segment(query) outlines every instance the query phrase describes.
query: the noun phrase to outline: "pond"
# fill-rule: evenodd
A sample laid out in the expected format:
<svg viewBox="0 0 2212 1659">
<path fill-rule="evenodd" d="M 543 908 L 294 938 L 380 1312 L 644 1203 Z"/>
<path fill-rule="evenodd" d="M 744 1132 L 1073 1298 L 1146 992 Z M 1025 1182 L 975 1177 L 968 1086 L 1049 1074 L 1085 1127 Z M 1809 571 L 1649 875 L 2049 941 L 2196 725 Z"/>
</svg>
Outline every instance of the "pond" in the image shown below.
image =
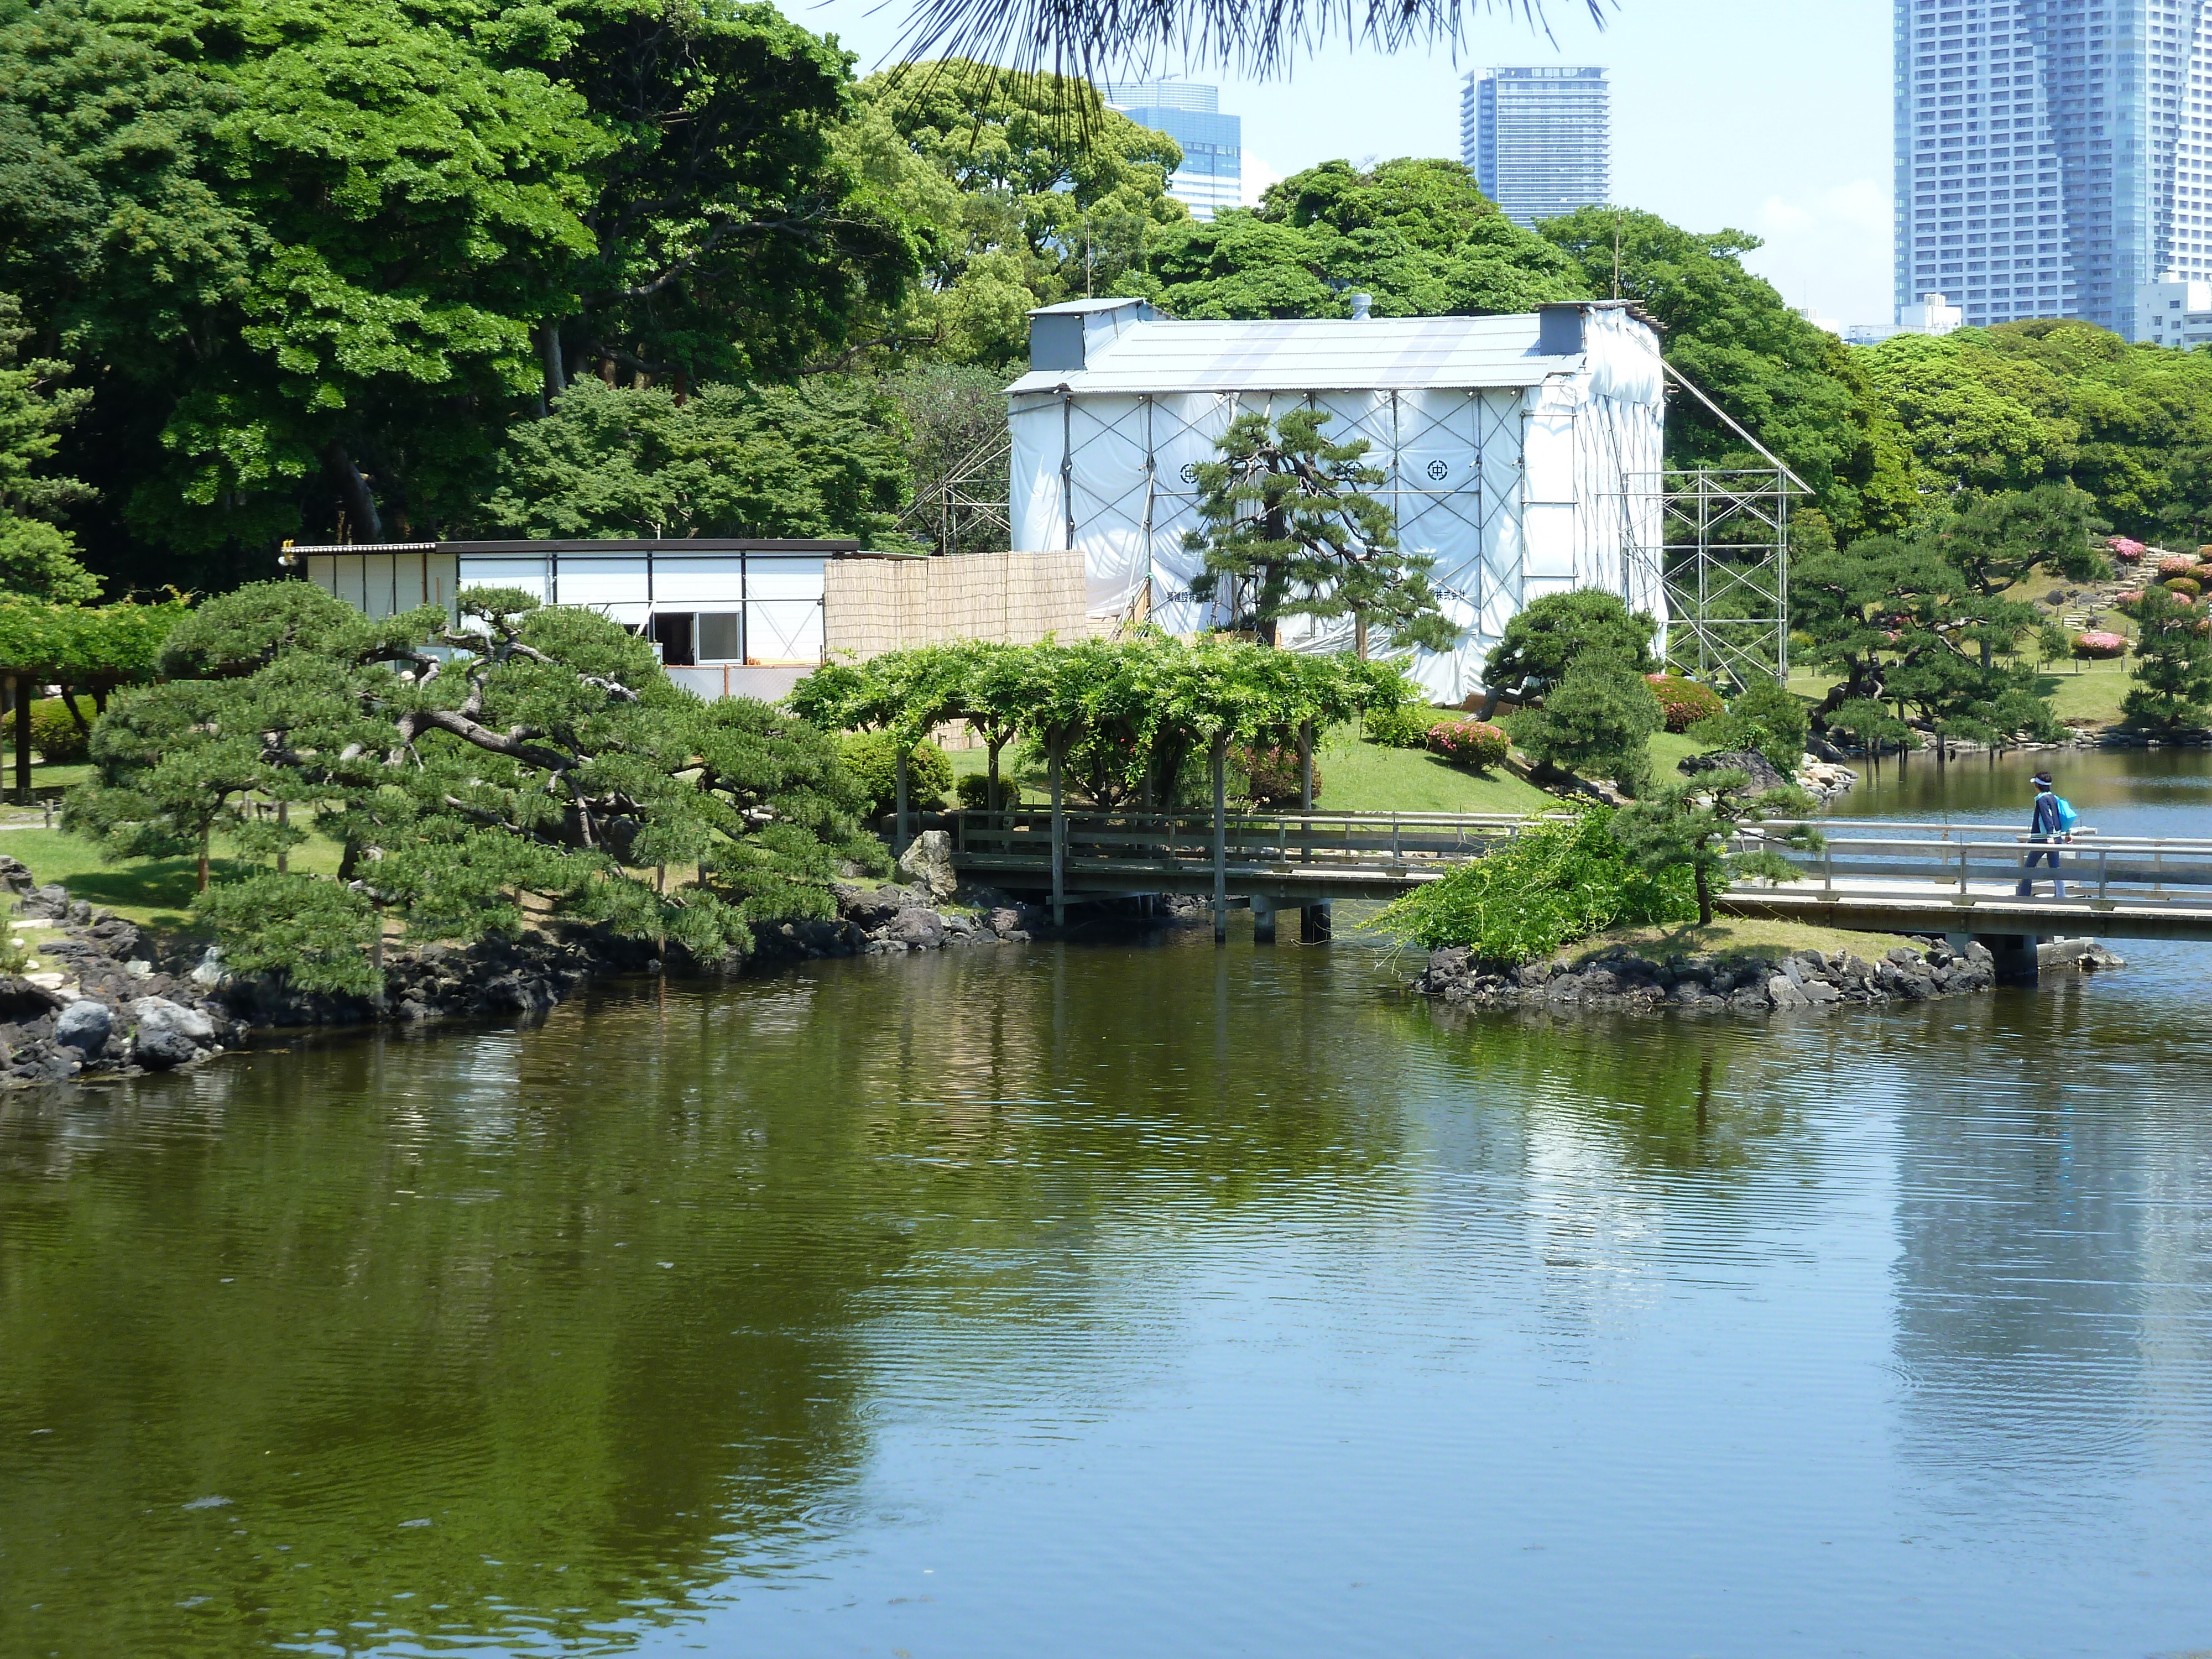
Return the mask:
<svg viewBox="0 0 2212 1659">
<path fill-rule="evenodd" d="M 1040 1655 L 2137 1655 L 2212 1648 L 2212 947 L 2123 947 L 2136 967 L 2033 992 L 1745 1024 L 1654 1018 L 1586 1024 L 1433 1011 L 1394 993 L 1405 966 L 1364 944 L 1254 949 L 1243 929 L 1219 951 L 1201 929 L 1157 938 L 840 963 L 727 986 L 618 986 L 562 1009 L 541 1028 L 327 1041 L 118 1087 L 0 1100 L 0 1654 L 709 1653 L 1030 1659 Z M 2199 756 L 2067 757 L 2062 784 L 2097 823 L 2182 824 L 2212 787 Z M 1978 817 L 2021 807 L 2014 763 L 1948 769 L 1944 798 Z M 1881 817 L 1932 811 L 1918 763 L 1848 805 Z"/>
</svg>

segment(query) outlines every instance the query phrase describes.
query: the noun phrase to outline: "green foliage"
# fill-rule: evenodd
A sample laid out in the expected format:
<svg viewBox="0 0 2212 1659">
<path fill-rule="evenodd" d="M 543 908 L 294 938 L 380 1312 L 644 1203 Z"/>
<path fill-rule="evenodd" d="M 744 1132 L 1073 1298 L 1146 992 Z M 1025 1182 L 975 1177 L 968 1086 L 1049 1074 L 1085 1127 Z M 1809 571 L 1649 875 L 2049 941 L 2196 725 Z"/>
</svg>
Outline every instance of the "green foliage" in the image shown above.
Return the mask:
<svg viewBox="0 0 2212 1659">
<path fill-rule="evenodd" d="M 1826 720 L 1828 731 L 1857 744 L 1871 754 L 1878 754 L 1884 747 L 1911 747 L 1917 741 L 1910 728 L 1893 716 L 1879 702 L 1869 698 L 1856 698 L 1843 702 L 1827 714 Z"/>
<path fill-rule="evenodd" d="M 1362 733 L 1364 740 L 1383 747 L 1415 749 L 1426 747 L 1429 732 L 1437 720 L 1437 712 L 1424 702 L 1371 709 L 1362 717 Z"/>
<path fill-rule="evenodd" d="M 362 892 L 348 885 L 299 873 L 261 872 L 213 884 L 193 896 L 193 918 L 225 942 L 227 969 L 240 974 L 281 975 L 294 989 L 310 993 L 371 995 L 379 990 L 374 967 L 367 954 L 381 921 L 375 908 Z"/>
<path fill-rule="evenodd" d="M 1291 409 L 1273 422 L 1259 411 L 1237 415 L 1215 445 L 1220 459 L 1199 464 L 1197 514 L 1204 528 L 1185 532 L 1184 547 L 1204 556 L 1205 568 L 1190 584 L 1194 598 L 1210 602 L 1226 587 L 1235 627 L 1255 627 L 1266 644 L 1275 645 L 1281 618 L 1299 616 L 1324 623 L 1349 616 L 1363 618 L 1395 647 L 1449 650 L 1460 633 L 1443 616 L 1430 577 L 1434 558 L 1406 553 L 1399 547 L 1389 509 L 1364 492 L 1388 481 L 1384 471 L 1361 464 L 1370 446 L 1364 438 L 1334 443 L 1320 434 L 1331 416 L 1314 409 Z"/>
<path fill-rule="evenodd" d="M 1648 677 L 1662 708 L 1666 731 L 1680 734 L 1698 722 L 1725 713 L 1725 703 L 1718 693 L 1710 687 L 1674 674 L 1657 674 Z"/>
<path fill-rule="evenodd" d="M 1751 878 L 1785 883 L 1800 879 L 1798 871 L 1769 845 L 1732 852 L 1729 844 L 1747 825 L 1761 824 L 1776 817 L 1802 817 L 1815 808 L 1812 796 L 1793 786 L 1767 790 L 1752 797 L 1746 794 L 1747 774 L 1723 769 L 1703 775 L 1693 782 L 1669 782 L 1617 813 L 1612 822 L 1613 835 L 1631 863 L 1654 878 L 1687 870 L 1695 889 L 1699 926 L 1713 925 L 1713 884 Z M 1765 840 L 1816 851 L 1825 843 L 1820 833 L 1801 823 L 1792 823 L 1778 838 L 1770 832 Z"/>
<path fill-rule="evenodd" d="M 1252 807 L 1261 810 L 1297 807 L 1304 804 L 1304 775 L 1299 756 L 1296 749 L 1273 746 L 1240 749 L 1230 757 L 1238 776 L 1237 796 Z M 1323 787 L 1322 770 L 1316 763 L 1312 769 L 1313 799 L 1319 801 Z"/>
<path fill-rule="evenodd" d="M 899 741 L 884 732 L 866 732 L 845 736 L 839 745 L 842 762 L 876 815 L 895 809 Z M 950 759 L 938 744 L 923 739 L 908 749 L 908 811 L 934 811 L 943 806 L 954 785 Z"/>
<path fill-rule="evenodd" d="M 1004 374 L 973 365 L 923 364 L 883 378 L 878 383 L 882 393 L 896 405 L 911 436 L 908 452 L 913 492 L 918 495 L 941 481 L 988 446 L 1006 441 L 1009 428 Z M 947 553 L 999 551 L 1008 546 L 1006 529 L 980 514 L 966 515 L 956 528 L 956 544 L 939 550 Z M 1006 475 L 1001 462 L 996 488 L 1005 489 Z M 977 483 L 979 495 L 990 487 Z"/>
<path fill-rule="evenodd" d="M 2109 527 L 2094 517 L 2094 498 L 2069 483 L 2040 484 L 1991 496 L 1963 497 L 1948 517 L 1931 527 L 1936 549 L 1945 560 L 1964 574 L 1974 592 L 1989 596 L 2008 590 L 2041 565 L 2077 583 L 2110 578 L 2112 565 L 2092 544 L 2091 536 Z"/>
<path fill-rule="evenodd" d="M 0 672 L 21 672 L 35 679 L 101 690 L 150 679 L 157 671 L 165 639 L 190 611 L 186 602 L 178 596 L 151 604 L 123 603 L 100 607 L 60 604 L 0 592 Z"/>
<path fill-rule="evenodd" d="M 517 424 L 501 459 L 498 486 L 482 508 L 485 527 L 506 536 L 643 538 L 703 536 L 850 537 L 879 547 L 891 541 L 896 513 L 912 488 L 905 430 L 895 404 L 873 388 L 836 377 L 816 376 L 793 386 L 709 386 L 684 398 L 668 387 L 614 390 L 593 380 L 580 380 L 554 404 L 546 418 Z"/>
<path fill-rule="evenodd" d="M 1439 721 L 1426 732 L 1426 745 L 1434 752 L 1455 763 L 1486 772 L 1504 764 L 1510 753 L 1511 738 L 1504 730 L 1490 723 L 1470 720 Z"/>
<path fill-rule="evenodd" d="M 1810 729 L 1808 711 L 1803 702 L 1775 681 L 1759 678 L 1722 713 L 1690 726 L 1687 732 L 1708 753 L 1756 750 L 1786 779 L 1795 776 L 1802 761 Z"/>
<path fill-rule="evenodd" d="M 1577 589 L 1540 597 L 1514 615 L 1485 662 L 1484 683 L 1491 696 L 1539 697 L 1563 678 L 1571 665 L 1589 653 L 1609 653 L 1644 674 L 1659 666 L 1650 650 L 1658 624 L 1647 612 L 1632 612 L 1620 597 L 1596 589 Z"/>
<path fill-rule="evenodd" d="M 76 559 L 74 540 L 49 520 L 94 493 L 76 479 L 56 476 L 49 470 L 62 434 L 91 398 L 88 391 L 57 386 L 70 366 L 58 358 L 21 359 L 21 346 L 30 331 L 21 324 L 21 303 L 15 295 L 0 293 L 0 589 L 64 602 L 85 603 L 98 598 L 99 582 Z"/>
<path fill-rule="evenodd" d="M 836 133 L 838 153 L 848 170 L 913 228 L 926 280 L 872 319 L 870 331 L 893 350 L 921 351 L 945 362 L 1009 368 L 1025 353 L 1029 309 L 1090 294 L 1106 294 L 1141 265 L 1149 242 L 1161 228 L 1187 222 L 1187 210 L 1166 193 L 1166 180 L 1182 160 L 1175 141 L 1105 106 L 1088 82 L 954 59 L 901 67 L 860 83 L 854 114 Z"/>
<path fill-rule="evenodd" d="M 192 0 L 59 0 L 14 12 L 0 33 L 0 114 L 12 163 L 0 173 L 0 283 L 20 290 L 31 325 L 86 366 L 95 395 L 78 435 L 137 538 L 141 572 L 226 571 L 284 535 L 404 539 L 469 521 L 507 424 L 588 373 L 687 385 L 793 373 L 843 340 L 864 309 L 893 304 L 919 267 L 914 233 L 834 155 L 830 129 L 848 111 L 848 58 L 766 6 L 558 0 L 550 8 L 426 9 L 399 0 L 233 0 L 213 12 Z"/>
<path fill-rule="evenodd" d="M 1463 945 L 1485 963 L 1510 965 L 1548 956 L 1565 945 L 1611 928 L 1684 921 L 1698 915 L 1690 872 L 1676 866 L 1652 875 L 1634 866 L 1610 830 L 1615 813 L 1598 808 L 1564 819 L 1529 824 L 1500 847 L 1391 903 L 1374 924 L 1395 937 L 1427 950 Z"/>
<path fill-rule="evenodd" d="M 1378 316 L 1524 313 L 1544 302 L 1588 297 L 1594 292 L 1574 264 L 1539 237 L 1511 222 L 1481 193 L 1470 171 L 1455 161 L 1401 158 L 1361 171 L 1343 160 L 1327 162 L 1273 185 L 1256 210 L 1221 211 L 1211 222 L 1173 226 L 1157 237 L 1147 276 L 1126 287 L 1142 289 L 1180 318 L 1338 317 L 1347 314 L 1346 292 L 1366 291 Z"/>
<path fill-rule="evenodd" d="M 966 809 L 1006 811 L 1018 809 L 1024 803 L 1024 793 L 1019 785 L 1010 780 L 1000 779 L 995 805 L 990 796 L 990 780 L 987 774 L 966 774 L 959 777 L 955 793 L 957 805 Z"/>
<path fill-rule="evenodd" d="M 1309 725 L 1316 734 L 1370 709 L 1404 705 L 1413 690 L 1401 669 L 1389 663 L 1273 649 L 1213 635 L 1189 644 L 1148 629 L 1123 640 L 1022 647 L 972 642 L 887 653 L 859 665 L 830 664 L 799 683 L 789 701 L 801 716 L 827 729 L 875 728 L 911 743 L 949 719 L 964 720 L 982 737 L 993 757 L 1017 737 L 1027 739 L 1048 768 L 1057 756 L 1065 787 L 1105 807 L 1139 799 L 1166 806 L 1195 775 L 1193 763 L 1214 748 L 1291 748 Z"/>
<path fill-rule="evenodd" d="M 1624 793 L 1637 794 L 1650 784 L 1649 738 L 1663 724 L 1662 710 L 1644 672 L 1608 653 L 1591 652 L 1577 658 L 1546 698 L 1543 708 L 1527 717 L 1519 731 L 1523 749 L 1540 764 L 1584 776 L 1610 779 Z"/>
<path fill-rule="evenodd" d="M 1706 234 L 1684 231 L 1650 214 L 1595 204 L 1540 224 L 1537 233 L 1574 258 L 1590 294 L 1611 294 L 1617 263 L 1620 295 L 1637 302 L 1660 326 L 1667 360 L 1788 464 L 1814 490 L 1817 504 L 1844 541 L 1906 526 L 1921 510 L 1906 441 L 1897 417 L 1869 382 L 1856 356 L 1838 339 L 1792 312 L 1772 285 L 1744 268 L 1741 256 L 1759 246 L 1758 239 L 1729 228 Z M 1738 467 L 1765 464 L 1692 398 L 1672 404 L 1667 422 L 1667 459 L 1673 465 Z"/>
<path fill-rule="evenodd" d="M 36 700 L 29 705 L 31 743 L 43 762 L 51 766 L 76 765 L 87 760 L 90 738 L 88 725 L 80 725 L 62 697 Z M 0 717 L 0 742 L 5 745 L 0 755 L 12 756 L 20 708 Z"/>
<path fill-rule="evenodd" d="M 2129 724 L 2166 729 L 2204 725 L 2212 713 L 2212 633 L 2209 633 L 2202 610 L 2176 599 L 2155 584 L 2146 590 L 2137 616 L 2139 630 L 2130 673 L 2132 683 L 2122 702 L 2123 717 Z"/>
<path fill-rule="evenodd" d="M 94 731 L 94 781 L 68 797 L 64 822 L 120 856 L 195 854 L 205 890 L 210 842 L 220 832 L 249 860 L 281 860 L 309 817 L 344 849 L 337 884 L 350 898 L 318 893 L 279 912 L 235 896 L 207 900 L 207 914 L 235 961 L 293 962 L 330 988 L 357 984 L 361 902 L 422 939 L 517 932 L 536 908 L 632 937 L 673 942 L 706 960 L 746 950 L 758 921 L 829 913 L 840 859 L 879 866 L 881 851 L 854 821 L 863 801 L 824 733 L 750 699 L 703 703 L 669 683 L 647 644 L 595 612 L 542 608 L 524 594 L 476 588 L 459 596 L 465 627 L 452 630 L 434 607 L 386 619 L 331 616 L 327 595 L 303 582 L 250 586 L 204 605 L 171 660 L 207 672 L 118 696 Z M 270 799 L 292 809 L 281 823 L 253 809 Z"/>
</svg>

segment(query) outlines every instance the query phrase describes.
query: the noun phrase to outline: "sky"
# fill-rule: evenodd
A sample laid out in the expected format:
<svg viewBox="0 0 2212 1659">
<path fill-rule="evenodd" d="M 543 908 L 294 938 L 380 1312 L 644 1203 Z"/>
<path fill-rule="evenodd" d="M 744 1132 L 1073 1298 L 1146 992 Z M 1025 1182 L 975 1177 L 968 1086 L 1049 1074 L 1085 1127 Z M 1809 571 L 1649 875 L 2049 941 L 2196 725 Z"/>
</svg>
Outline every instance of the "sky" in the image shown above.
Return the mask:
<svg viewBox="0 0 2212 1659">
<path fill-rule="evenodd" d="M 1298 61 L 1285 79 L 1253 80 L 1206 64 L 1161 63 L 1155 73 L 1219 84 L 1224 111 L 1243 116 L 1247 191 L 1327 159 L 1382 160 L 1401 155 L 1458 155 L 1459 84 L 1469 70 L 1496 65 L 1596 64 L 1608 69 L 1613 93 L 1613 199 L 1701 232 L 1731 227 L 1764 240 L 1745 262 L 1775 283 L 1788 301 L 1845 324 L 1891 320 L 1891 7 L 1868 0 L 1620 0 L 1601 30 L 1579 0 L 1548 0 L 1549 37 L 1501 8 L 1468 18 L 1457 51 L 1347 52 L 1340 40 Z M 811 29 L 836 34 L 866 72 L 896 61 L 905 0 L 782 0 L 787 14 Z"/>
</svg>

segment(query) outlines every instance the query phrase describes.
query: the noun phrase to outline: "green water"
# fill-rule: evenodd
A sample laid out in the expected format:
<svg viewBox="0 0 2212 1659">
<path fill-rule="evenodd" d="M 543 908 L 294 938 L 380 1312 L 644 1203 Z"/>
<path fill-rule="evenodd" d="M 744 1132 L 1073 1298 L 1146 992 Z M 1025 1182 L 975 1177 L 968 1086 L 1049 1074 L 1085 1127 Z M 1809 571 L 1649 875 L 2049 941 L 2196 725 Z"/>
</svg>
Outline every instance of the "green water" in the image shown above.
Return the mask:
<svg viewBox="0 0 2212 1659">
<path fill-rule="evenodd" d="M 1362 944 L 1255 949 L 1242 929 L 1224 951 L 1194 934 L 845 963 L 728 986 L 612 987 L 537 1028 L 334 1040 L 113 1088 L 0 1098 L 0 1655 L 691 1651 L 767 1655 L 2169 1654 L 2212 1647 L 2212 950 L 2035 994 L 1756 1023 L 1468 1018 L 1406 1000 L 1391 962 Z M 2103 812 L 2192 812 L 2203 787 L 2120 769 Z"/>
</svg>

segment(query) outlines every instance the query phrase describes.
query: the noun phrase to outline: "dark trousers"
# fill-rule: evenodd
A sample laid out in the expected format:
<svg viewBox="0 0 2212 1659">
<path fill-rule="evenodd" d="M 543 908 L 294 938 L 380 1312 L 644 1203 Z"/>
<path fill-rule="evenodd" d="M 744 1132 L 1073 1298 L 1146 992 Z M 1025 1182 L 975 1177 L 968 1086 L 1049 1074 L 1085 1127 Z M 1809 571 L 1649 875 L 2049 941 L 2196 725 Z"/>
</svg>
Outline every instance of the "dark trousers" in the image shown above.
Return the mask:
<svg viewBox="0 0 2212 1659">
<path fill-rule="evenodd" d="M 2065 897 L 2065 883 L 2057 873 L 2060 866 L 2060 854 L 2056 846 L 2032 849 L 2023 860 L 2023 875 L 2016 889 L 2016 896 L 2032 896 L 2034 884 L 2032 872 L 2041 860 L 2047 860 L 2053 872 L 2052 881 L 2055 898 Z"/>
</svg>

